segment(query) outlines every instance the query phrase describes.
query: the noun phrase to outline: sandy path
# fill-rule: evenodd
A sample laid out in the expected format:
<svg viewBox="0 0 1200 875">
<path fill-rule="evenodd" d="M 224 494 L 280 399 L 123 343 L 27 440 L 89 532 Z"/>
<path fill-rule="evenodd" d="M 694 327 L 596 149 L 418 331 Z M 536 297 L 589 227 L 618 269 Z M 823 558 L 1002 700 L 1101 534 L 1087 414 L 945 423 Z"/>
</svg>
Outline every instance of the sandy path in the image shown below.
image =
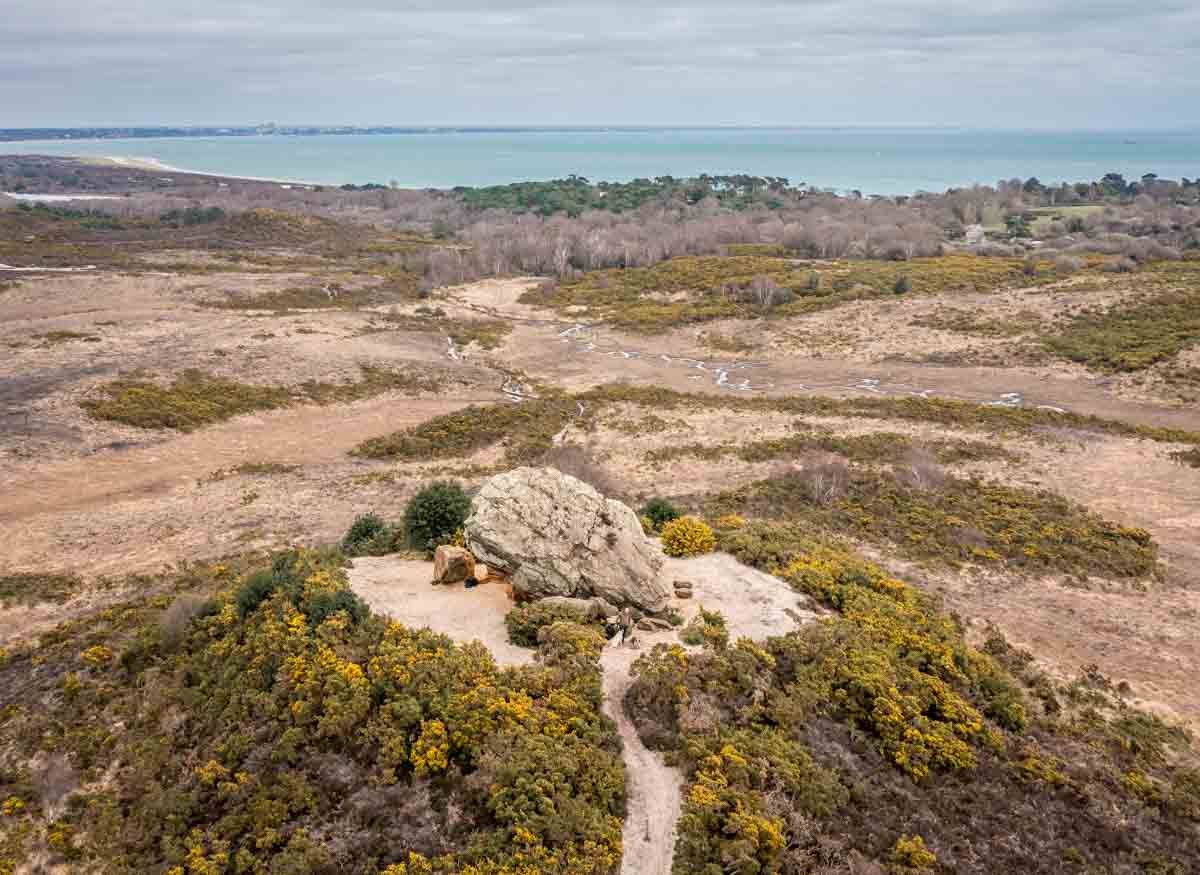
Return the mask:
<svg viewBox="0 0 1200 875">
<path fill-rule="evenodd" d="M 624 709 L 624 699 L 632 681 L 629 668 L 641 652 L 637 649 L 609 644 L 602 653 L 604 712 L 616 725 L 622 741 L 627 785 L 627 815 L 623 831 L 624 850 L 620 875 L 670 875 L 673 861 L 677 822 L 681 811 L 683 776 L 679 769 L 667 766 L 660 755 L 646 749 Z"/>
<path fill-rule="evenodd" d="M 307 465 L 344 460 L 346 453 L 363 440 L 393 431 L 466 406 L 468 399 L 416 399 L 384 396 L 341 408 L 308 406 L 261 414 L 241 416 L 223 424 L 171 437 L 153 445 L 126 450 L 107 450 L 88 457 L 47 464 L 31 472 L 18 472 L 0 483 L 6 497 L 0 510 L 0 525 L 41 514 L 80 510 L 162 493 L 190 484 L 216 470 L 252 461 Z"/>
<path fill-rule="evenodd" d="M 604 713 L 614 721 L 622 740 L 627 782 L 627 815 L 623 832 L 624 851 L 620 875 L 670 875 L 673 863 L 677 824 L 681 812 L 683 777 L 681 770 L 666 765 L 661 755 L 646 749 L 624 709 L 624 699 L 632 682 L 631 667 L 636 658 L 658 643 L 680 643 L 677 631 L 647 633 L 639 631 L 635 636 L 635 646 L 607 645 L 602 654 Z M 688 620 L 698 613 L 701 606 L 723 613 L 731 638 L 747 637 L 758 639 L 786 633 L 815 617 L 809 601 L 778 579 L 742 564 L 729 554 L 715 553 L 688 559 L 666 559 L 661 575 L 669 584 L 678 578 L 693 583 L 694 599 L 671 602 Z"/>
</svg>

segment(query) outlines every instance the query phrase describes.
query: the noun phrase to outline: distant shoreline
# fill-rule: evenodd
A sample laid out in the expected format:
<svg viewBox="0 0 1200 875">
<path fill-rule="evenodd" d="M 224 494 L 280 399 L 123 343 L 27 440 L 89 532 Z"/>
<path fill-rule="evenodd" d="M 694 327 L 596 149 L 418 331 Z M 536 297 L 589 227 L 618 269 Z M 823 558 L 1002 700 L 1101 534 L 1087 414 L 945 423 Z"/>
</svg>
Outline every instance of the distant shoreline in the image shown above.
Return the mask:
<svg viewBox="0 0 1200 875">
<path fill-rule="evenodd" d="M 151 174 L 183 174 L 248 183 L 301 186 L 392 185 L 406 190 L 480 188 L 581 177 L 593 182 L 621 183 L 644 179 L 750 175 L 787 179 L 790 185 L 845 195 L 901 197 L 1010 182 L 1015 178 L 1053 187 L 1097 180 L 1112 172 L 1136 180 L 1148 175 L 1177 180 L 1200 176 L 1200 133 L 1154 132 L 993 133 L 961 128 L 624 128 L 457 128 L 407 129 L 408 135 L 305 136 L 280 134 L 261 136 L 181 136 L 152 139 L 71 139 L 0 143 L 0 153 L 97 162 Z"/>
<path fill-rule="evenodd" d="M 187 169 L 165 163 L 152 158 L 113 156 L 101 157 L 78 155 L 57 157 L 70 157 L 85 163 L 124 167 L 153 172 L 166 172 L 207 177 L 220 180 L 234 180 L 304 186 L 324 186 L 326 184 L 294 179 L 241 175 Z"/>
</svg>

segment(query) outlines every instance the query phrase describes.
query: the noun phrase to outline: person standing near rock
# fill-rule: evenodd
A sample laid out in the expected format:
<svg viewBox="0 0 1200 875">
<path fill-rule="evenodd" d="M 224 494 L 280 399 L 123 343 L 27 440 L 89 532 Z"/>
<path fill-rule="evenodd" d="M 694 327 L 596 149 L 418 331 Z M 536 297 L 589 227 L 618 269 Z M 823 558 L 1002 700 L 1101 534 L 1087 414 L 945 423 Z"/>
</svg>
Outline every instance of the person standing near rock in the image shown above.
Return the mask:
<svg viewBox="0 0 1200 875">
<path fill-rule="evenodd" d="M 631 638 L 635 623 L 632 610 L 628 605 L 620 611 L 619 619 L 618 646 L 622 646 L 628 642 Z"/>
</svg>

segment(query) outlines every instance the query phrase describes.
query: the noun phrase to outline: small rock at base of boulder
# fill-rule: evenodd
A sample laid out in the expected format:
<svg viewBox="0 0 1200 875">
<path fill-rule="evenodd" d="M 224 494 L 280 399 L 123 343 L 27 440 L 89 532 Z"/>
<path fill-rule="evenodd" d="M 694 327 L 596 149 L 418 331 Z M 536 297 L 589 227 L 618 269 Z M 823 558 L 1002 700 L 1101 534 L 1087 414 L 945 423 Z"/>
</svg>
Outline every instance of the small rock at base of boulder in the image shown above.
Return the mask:
<svg viewBox="0 0 1200 875">
<path fill-rule="evenodd" d="M 436 548 L 434 559 L 434 584 L 451 584 L 463 582 L 473 577 L 476 565 L 473 555 L 467 550 L 461 547 L 443 545 Z"/>
<path fill-rule="evenodd" d="M 638 621 L 636 625 L 637 629 L 648 632 L 657 631 L 669 631 L 673 628 L 669 621 L 656 617 L 647 616 Z"/>
<path fill-rule="evenodd" d="M 680 599 L 690 599 L 693 594 L 693 584 L 689 581 L 677 580 L 673 583 L 675 596 Z"/>
<path fill-rule="evenodd" d="M 578 598 L 559 596 L 553 596 L 538 600 L 541 605 L 560 608 L 575 614 L 585 621 L 602 620 L 616 616 L 618 612 L 616 608 L 602 598 Z"/>
<path fill-rule="evenodd" d="M 475 580 L 480 583 L 486 582 L 490 573 L 487 565 L 482 563 L 477 562 L 474 567 L 473 575 Z"/>
</svg>

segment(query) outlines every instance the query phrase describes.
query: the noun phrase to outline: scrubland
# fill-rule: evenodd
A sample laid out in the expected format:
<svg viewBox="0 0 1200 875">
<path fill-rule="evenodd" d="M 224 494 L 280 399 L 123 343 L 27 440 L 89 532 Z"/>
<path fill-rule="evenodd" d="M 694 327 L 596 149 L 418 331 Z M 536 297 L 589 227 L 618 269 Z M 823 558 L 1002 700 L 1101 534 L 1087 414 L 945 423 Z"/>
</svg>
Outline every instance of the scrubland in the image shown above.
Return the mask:
<svg viewBox="0 0 1200 875">
<path fill-rule="evenodd" d="M 575 181 L 456 192 L 318 191 L 180 175 L 169 187 L 138 171 L 0 158 L 0 189 L 130 191 L 116 206 L 0 210 L 0 264 L 89 270 L 0 274 L 0 482 L 0 872 L 595 873 L 659 871 L 622 859 L 637 799 L 621 751 L 620 721 L 684 781 L 675 834 L 636 837 L 670 847 L 675 873 L 1192 872 L 1200 858 L 1200 691 L 1200 266 L 1195 185 L 1107 180 L 1066 190 L 1022 183 L 888 201 L 837 198 L 751 177 L 596 187 Z M 347 582 L 347 555 L 429 547 L 404 543 L 410 499 L 429 484 L 453 479 L 468 489 L 517 465 L 553 465 L 632 505 L 658 535 L 672 514 L 692 518 L 667 537 L 673 551 L 717 550 L 791 589 L 804 623 L 757 641 L 730 633 L 750 608 L 723 602 L 714 577 L 685 627 L 651 636 L 619 683 L 603 674 L 608 645 L 595 625 L 521 606 L 507 620 L 512 643 L 537 654 L 532 664 L 500 666 L 485 648 L 407 626 L 367 607 Z M 993 238 L 969 247 L 960 235 L 977 223 Z"/>
</svg>

